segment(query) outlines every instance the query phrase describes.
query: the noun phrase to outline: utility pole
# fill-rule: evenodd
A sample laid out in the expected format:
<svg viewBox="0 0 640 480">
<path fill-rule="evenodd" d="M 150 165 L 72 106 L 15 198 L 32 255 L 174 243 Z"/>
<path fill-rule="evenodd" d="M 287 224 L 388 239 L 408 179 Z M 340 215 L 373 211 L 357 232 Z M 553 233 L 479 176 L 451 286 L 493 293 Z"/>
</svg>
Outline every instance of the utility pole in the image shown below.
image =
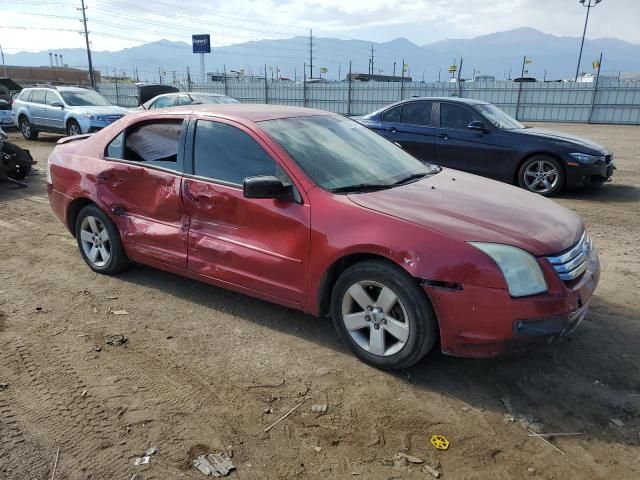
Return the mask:
<svg viewBox="0 0 640 480">
<path fill-rule="evenodd" d="M 395 77 L 396 73 L 396 63 L 394 60 L 393 65 L 393 77 Z"/>
<path fill-rule="evenodd" d="M 578 61 L 574 82 L 577 82 L 578 77 L 580 68 L 581 60 L 585 38 L 587 27 L 589 17 L 590 9 L 593 8 L 603 0 L 579 0 L 579 2 L 582 6 L 587 8 L 587 12 L 585 21 L 581 43 Z"/>
<path fill-rule="evenodd" d="M 374 73 L 374 46 L 372 42 L 371 47 L 370 66 L 370 74 L 373 75 Z"/>
<path fill-rule="evenodd" d="M 312 29 L 310 29 L 309 40 L 309 60 L 310 60 L 309 64 L 310 70 L 310 74 L 309 78 L 312 79 L 313 77 L 313 45 L 314 47 Z"/>
<path fill-rule="evenodd" d="M 3 51 L 1 45 L 0 46 L 0 56 L 1 56 L 4 73 L 4 76 L 7 77 L 7 72 L 5 63 L 5 59 Z"/>
<path fill-rule="evenodd" d="M 85 7 L 84 0 L 81 0 L 81 8 L 83 20 L 84 30 L 84 34 L 86 42 L 86 47 L 87 53 L 90 83 L 92 89 L 95 89 L 96 86 L 95 81 L 95 76 L 93 68 L 91 53 L 90 48 L 89 35 L 87 27 L 87 23 L 86 12 L 87 7 Z"/>
</svg>

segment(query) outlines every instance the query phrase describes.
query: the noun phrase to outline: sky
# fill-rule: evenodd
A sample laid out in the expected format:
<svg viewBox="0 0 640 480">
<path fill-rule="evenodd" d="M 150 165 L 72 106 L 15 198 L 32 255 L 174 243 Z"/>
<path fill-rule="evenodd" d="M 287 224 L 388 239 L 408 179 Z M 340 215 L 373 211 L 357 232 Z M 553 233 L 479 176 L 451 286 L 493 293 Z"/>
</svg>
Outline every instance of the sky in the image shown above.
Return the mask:
<svg viewBox="0 0 640 480">
<path fill-rule="evenodd" d="M 481 35 L 526 26 L 559 36 L 581 37 L 586 10 L 577 0 L 388 0 L 200 0 L 189 2 L 178 0 L 85 0 L 92 49 L 113 51 L 162 39 L 190 42 L 191 33 L 210 33 L 213 47 L 269 38 L 288 38 L 298 35 L 308 35 L 311 28 L 314 36 L 382 42 L 404 37 L 419 45 L 450 38 L 471 38 Z M 79 0 L 2 0 L 2 25 L 0 29 L 0 44 L 6 54 L 21 51 L 45 51 L 61 48 L 84 48 Z M 640 45 L 640 0 L 603 0 L 591 11 L 587 38 L 612 37 Z M 307 46 L 301 41 L 301 50 Z"/>
</svg>

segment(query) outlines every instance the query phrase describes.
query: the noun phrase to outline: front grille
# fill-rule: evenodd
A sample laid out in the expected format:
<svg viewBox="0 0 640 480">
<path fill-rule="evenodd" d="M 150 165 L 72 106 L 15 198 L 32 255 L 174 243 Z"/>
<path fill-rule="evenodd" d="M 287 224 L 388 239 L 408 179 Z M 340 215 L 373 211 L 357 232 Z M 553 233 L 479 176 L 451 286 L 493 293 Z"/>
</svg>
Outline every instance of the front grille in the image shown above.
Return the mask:
<svg viewBox="0 0 640 480">
<path fill-rule="evenodd" d="M 592 248 L 591 239 L 585 230 L 580 240 L 573 247 L 561 254 L 547 257 L 555 270 L 563 281 L 571 281 L 583 274 L 586 269 Z"/>
</svg>

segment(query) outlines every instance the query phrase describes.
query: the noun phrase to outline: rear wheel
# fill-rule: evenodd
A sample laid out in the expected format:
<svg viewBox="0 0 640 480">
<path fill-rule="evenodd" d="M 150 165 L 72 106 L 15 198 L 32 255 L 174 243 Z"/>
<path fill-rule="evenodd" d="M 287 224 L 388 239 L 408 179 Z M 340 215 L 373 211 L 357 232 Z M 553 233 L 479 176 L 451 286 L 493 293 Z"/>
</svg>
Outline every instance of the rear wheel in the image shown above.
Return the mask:
<svg viewBox="0 0 640 480">
<path fill-rule="evenodd" d="M 80 135 L 82 133 L 79 125 L 77 121 L 72 119 L 68 121 L 67 128 L 67 134 L 70 136 Z"/>
<path fill-rule="evenodd" d="M 33 127 L 27 118 L 23 116 L 19 119 L 19 124 L 21 132 L 24 138 L 28 140 L 37 140 L 38 136 L 38 133 Z"/>
<path fill-rule="evenodd" d="M 543 155 L 535 155 L 525 161 L 520 168 L 518 175 L 518 180 L 519 186 L 532 192 L 545 196 L 551 196 L 557 194 L 564 188 L 565 182 L 565 173 L 563 167 L 559 161 L 554 158 Z"/>
<path fill-rule="evenodd" d="M 76 220 L 75 231 L 79 249 L 85 261 L 91 269 L 99 273 L 108 274 L 114 274 L 125 270 L 129 265 L 129 260 L 122 246 L 119 233 L 116 227 L 106 214 L 95 205 L 88 205 L 80 211 Z"/>
<path fill-rule="evenodd" d="M 334 287 L 332 294 L 332 315 L 335 326 L 343 342 L 362 360 L 377 367 L 385 369 L 400 369 L 409 367 L 419 361 L 433 346 L 437 338 L 437 328 L 435 315 L 426 294 L 421 290 L 413 278 L 401 269 L 390 263 L 378 260 L 361 262 L 347 269 L 339 278 Z"/>
</svg>

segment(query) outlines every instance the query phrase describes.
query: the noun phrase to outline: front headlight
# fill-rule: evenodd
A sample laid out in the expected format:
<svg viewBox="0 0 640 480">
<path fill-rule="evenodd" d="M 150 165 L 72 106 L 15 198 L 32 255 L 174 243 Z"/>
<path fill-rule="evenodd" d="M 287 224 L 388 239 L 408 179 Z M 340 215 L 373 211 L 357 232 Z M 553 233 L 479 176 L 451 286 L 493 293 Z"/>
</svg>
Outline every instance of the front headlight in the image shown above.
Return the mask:
<svg viewBox="0 0 640 480">
<path fill-rule="evenodd" d="M 538 294 L 547 291 L 547 285 L 542 271 L 535 257 L 523 250 L 516 247 L 501 244 L 474 242 L 469 243 L 484 252 L 494 260 L 502 272 L 507 283 L 510 295 L 513 297 L 520 297 Z"/>
<path fill-rule="evenodd" d="M 590 165 L 606 158 L 603 156 L 592 155 L 583 153 L 570 153 L 568 154 L 580 163 Z"/>
</svg>

